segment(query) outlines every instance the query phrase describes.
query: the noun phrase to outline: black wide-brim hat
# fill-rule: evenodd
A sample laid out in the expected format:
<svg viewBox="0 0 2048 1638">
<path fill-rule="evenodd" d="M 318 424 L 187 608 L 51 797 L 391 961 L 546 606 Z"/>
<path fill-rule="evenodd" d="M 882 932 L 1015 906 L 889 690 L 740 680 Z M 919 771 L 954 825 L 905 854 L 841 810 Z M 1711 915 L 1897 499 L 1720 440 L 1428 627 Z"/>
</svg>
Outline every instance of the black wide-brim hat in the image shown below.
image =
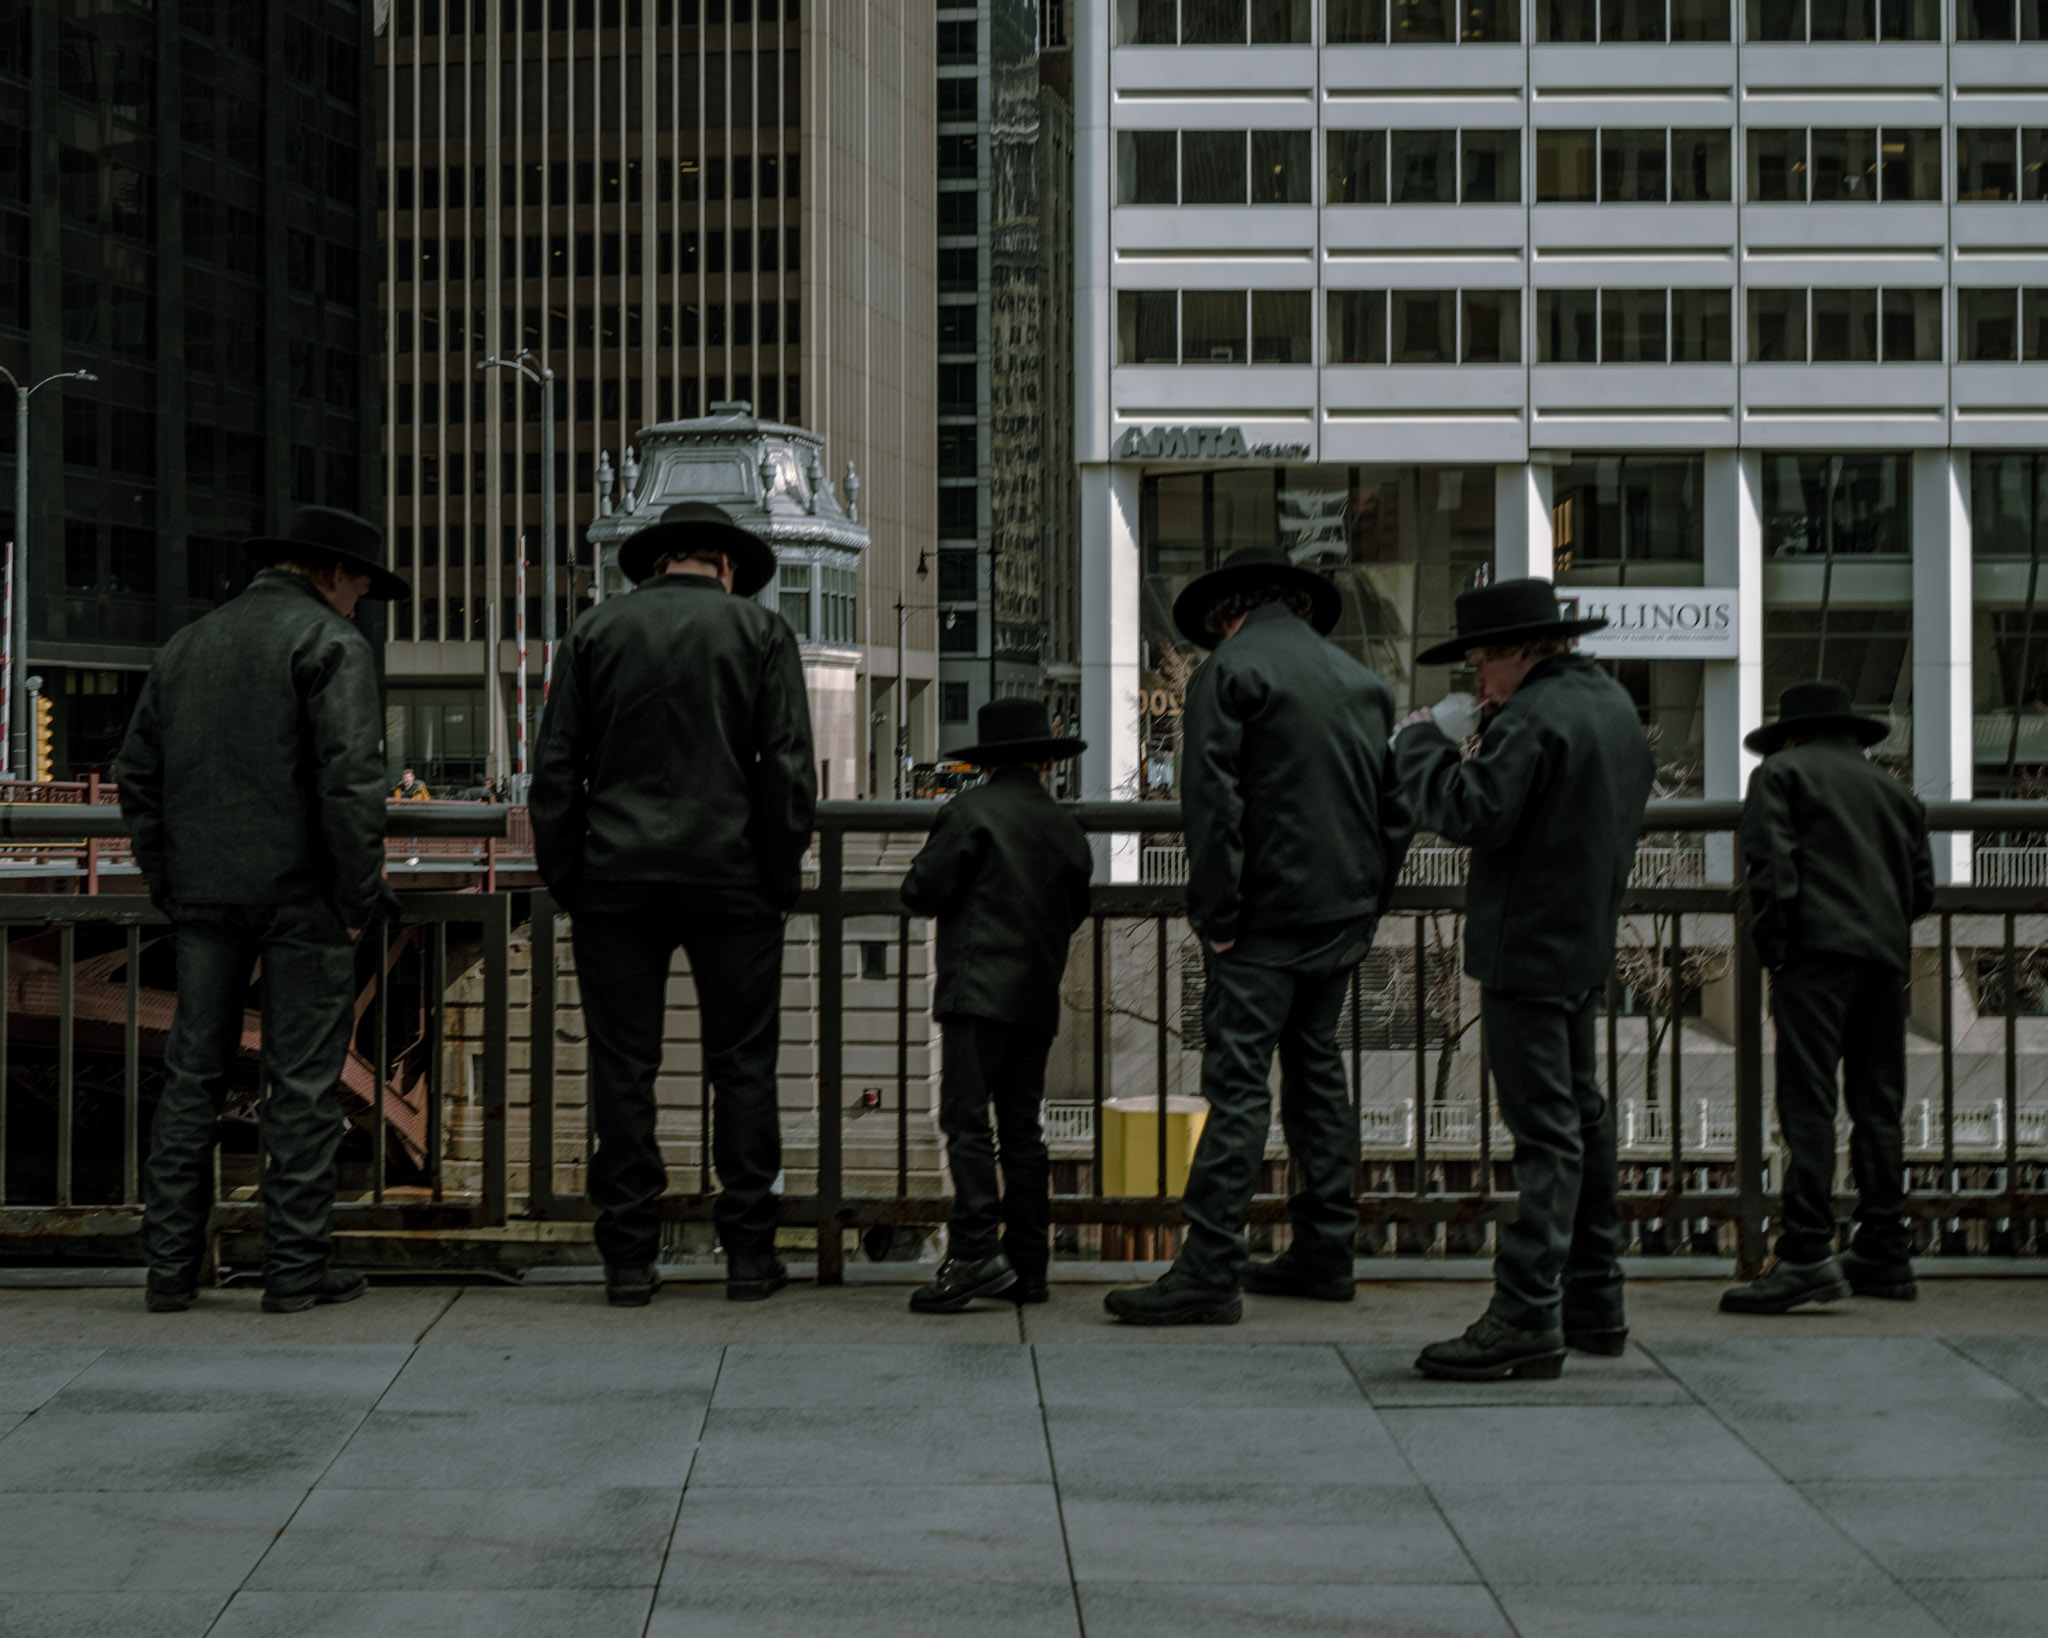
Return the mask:
<svg viewBox="0 0 2048 1638">
<path fill-rule="evenodd" d="M 979 743 L 945 753 L 948 759 L 987 766 L 1065 760 L 1086 750 L 1083 739 L 1055 736 L 1044 701 L 1032 699 L 999 700 L 981 706 L 976 716 Z"/>
<path fill-rule="evenodd" d="M 1766 756 L 1781 748 L 1787 737 L 1849 736 L 1867 748 L 1887 738 L 1891 727 L 1882 721 L 1855 713 L 1851 691 L 1840 683 L 1819 679 L 1789 686 L 1780 696 L 1778 720 L 1751 731 L 1744 739 L 1745 749 Z"/>
<path fill-rule="evenodd" d="M 707 547 L 724 553 L 733 565 L 733 594 L 749 598 L 764 588 L 775 573 L 776 559 L 766 541 L 738 525 L 719 505 L 701 502 L 682 502 L 667 507 L 656 521 L 627 538 L 619 547 L 618 562 L 622 574 L 636 585 L 650 577 L 659 558 Z"/>
<path fill-rule="evenodd" d="M 318 572 L 335 565 L 370 578 L 369 598 L 390 601 L 404 601 L 412 596 L 410 585 L 383 563 L 383 534 L 375 524 L 357 515 L 329 507 L 306 506 L 295 509 L 285 537 L 256 537 L 245 542 L 245 549 L 261 567 L 288 560 Z"/>
<path fill-rule="evenodd" d="M 1333 630 L 1341 613 L 1341 593 L 1325 576 L 1296 564 L 1277 547 L 1251 546 L 1235 550 L 1216 568 L 1193 579 L 1174 601 L 1173 616 L 1176 626 L 1189 641 L 1205 649 L 1213 649 L 1221 638 L 1207 628 L 1207 617 L 1217 603 L 1230 594 L 1272 585 L 1306 594 L 1312 604 L 1308 623 L 1322 636 Z"/>
<path fill-rule="evenodd" d="M 1554 584 L 1549 580 L 1530 578 L 1499 581 L 1458 595 L 1455 605 L 1456 637 L 1417 654 L 1416 665 L 1435 665 L 1456 662 L 1472 649 L 1507 646 L 1554 637 L 1576 637 L 1608 626 L 1606 619 L 1569 619 L 1561 617 Z"/>
</svg>

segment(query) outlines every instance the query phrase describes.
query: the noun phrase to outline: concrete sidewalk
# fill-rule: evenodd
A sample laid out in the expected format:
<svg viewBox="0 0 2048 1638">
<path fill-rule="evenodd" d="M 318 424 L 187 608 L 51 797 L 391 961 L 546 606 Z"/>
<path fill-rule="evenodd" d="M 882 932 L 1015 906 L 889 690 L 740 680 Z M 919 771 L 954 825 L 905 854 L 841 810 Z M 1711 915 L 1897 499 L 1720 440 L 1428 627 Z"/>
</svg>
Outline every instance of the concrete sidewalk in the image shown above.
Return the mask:
<svg viewBox="0 0 2048 1638">
<path fill-rule="evenodd" d="M 1934 1280 L 1909 1307 L 1859 1301 L 1777 1322 L 1719 1317 L 1711 1282 L 1638 1282 L 1631 1291 L 1638 1342 L 1622 1360 L 1572 1359 L 1561 1382 L 1455 1387 L 1413 1376 L 1414 1344 L 1469 1323 L 1485 1294 L 1468 1282 L 1372 1284 L 1347 1308 L 1252 1300 L 1238 1329 L 1132 1333 L 1102 1322 L 1099 1286 L 1059 1285 L 1047 1307 L 922 1320 L 905 1312 L 903 1286 L 794 1287 L 766 1305 L 729 1305 L 717 1286 L 670 1287 L 649 1310 L 609 1310 L 592 1288 L 378 1288 L 359 1303 L 300 1316 L 261 1316 L 255 1292 L 219 1293 L 185 1316 L 146 1316 L 134 1289 L 0 1291 L 0 1638 L 371 1638 L 761 1638 L 1335 1634 L 1552 1638 L 1920 1638 L 2040 1633 L 2048 1600 L 2048 1281 Z"/>
</svg>

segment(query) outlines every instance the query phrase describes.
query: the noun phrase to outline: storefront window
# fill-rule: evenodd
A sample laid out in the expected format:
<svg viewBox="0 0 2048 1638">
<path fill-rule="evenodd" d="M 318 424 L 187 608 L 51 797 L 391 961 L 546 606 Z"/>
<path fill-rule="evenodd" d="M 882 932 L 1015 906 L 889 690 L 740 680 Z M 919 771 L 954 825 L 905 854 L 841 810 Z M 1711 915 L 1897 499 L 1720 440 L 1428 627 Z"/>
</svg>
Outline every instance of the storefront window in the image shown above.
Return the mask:
<svg viewBox="0 0 2048 1638">
<path fill-rule="evenodd" d="M 1140 795 L 1175 795 L 1179 789 L 1179 720 L 1185 686 L 1206 652 L 1183 639 L 1172 622 L 1172 603 L 1190 580 L 1242 546 L 1279 544 L 1297 563 L 1329 573 L 1343 593 L 1343 611 L 1332 640 L 1388 678 L 1400 705 L 1436 699 L 1451 686 L 1451 667 L 1431 667 L 1417 674 L 1413 654 L 1453 632 L 1452 601 L 1494 557 L 1495 516 L 1493 467 L 1305 466 L 1157 473 L 1142 480 L 1140 534 L 1143 556 L 1141 733 L 1144 747 Z"/>
<path fill-rule="evenodd" d="M 1762 518 L 1765 556 L 1777 558 L 1845 556 L 1910 556 L 1911 497 L 1911 456 L 1903 454 L 1766 454 L 1762 456 Z"/>
<path fill-rule="evenodd" d="M 1971 456 L 1973 556 L 1985 564 L 1978 575 L 1978 601 L 1973 613 L 1973 660 L 1975 795 L 2034 798 L 2048 791 L 2048 583 L 2044 583 L 2044 559 L 2048 559 L 2048 454 L 2036 452 L 1986 452 Z"/>
</svg>

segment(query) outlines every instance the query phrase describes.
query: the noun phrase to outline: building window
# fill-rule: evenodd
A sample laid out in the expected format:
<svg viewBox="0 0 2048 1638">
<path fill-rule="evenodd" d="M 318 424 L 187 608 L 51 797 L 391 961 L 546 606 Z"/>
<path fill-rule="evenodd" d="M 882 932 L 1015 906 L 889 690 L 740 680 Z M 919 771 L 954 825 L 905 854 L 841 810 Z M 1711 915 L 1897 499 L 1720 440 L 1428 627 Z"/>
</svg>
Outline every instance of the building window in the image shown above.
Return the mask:
<svg viewBox="0 0 2048 1638">
<path fill-rule="evenodd" d="M 1521 134 L 1519 130 L 1332 130 L 1327 133 L 1326 202 L 1330 204 L 1451 204 L 1516 203 L 1521 199 Z"/>
<path fill-rule="evenodd" d="M 1903 454 L 1800 454 L 1765 452 L 1762 459 L 1762 519 L 1765 556 L 1775 558 L 1854 556 L 1909 557 L 1911 517 L 1911 456 Z"/>
<path fill-rule="evenodd" d="M 1749 290 L 1749 362 L 1875 363 L 1938 362 L 1942 359 L 1941 291 L 1937 288 Z"/>
<path fill-rule="evenodd" d="M 1383 364 L 1387 362 L 1386 337 L 1387 293 L 1383 290 L 1361 291 L 1332 291 L 1328 292 L 1328 363 L 1333 364 Z"/>
<path fill-rule="evenodd" d="M 1218 45 L 1309 44 L 1311 0 L 1177 0 L 1122 0 L 1115 0 L 1118 45 Z"/>
<path fill-rule="evenodd" d="M 777 609 L 800 641 L 809 642 L 813 635 L 810 592 L 811 580 L 810 565 L 785 565 L 778 568 L 777 595 Z"/>
<path fill-rule="evenodd" d="M 1248 131 L 1189 131 L 1181 133 L 1183 204 L 1245 204 L 1248 199 L 1247 157 Z"/>
<path fill-rule="evenodd" d="M 1536 22 L 1538 42 L 1583 43 L 1719 42 L 1730 39 L 1728 0 L 1668 0 L 1630 0 L 1536 0 Z"/>
<path fill-rule="evenodd" d="M 940 687 L 940 715 L 943 722 L 951 724 L 963 724 L 969 720 L 969 685 L 964 682 L 941 682 Z"/>
<path fill-rule="evenodd" d="M 1520 7 L 1508 0 L 1424 0 L 1334 0 L 1327 0 L 1326 44 L 1392 44 L 1511 43 L 1519 41 Z"/>
<path fill-rule="evenodd" d="M 938 494 L 938 531 L 941 538 L 973 537 L 976 532 L 977 492 L 973 487 L 940 487 Z"/>
<path fill-rule="evenodd" d="M 1958 39 L 1997 41 L 2048 39 L 2048 9 L 2041 6 L 2038 0 L 1970 0 L 1957 0 Z"/>
<path fill-rule="evenodd" d="M 1978 452 L 1971 456 L 1972 557 L 1990 566 L 1989 575 L 1979 572 L 1979 600 L 1973 611 L 1974 741 L 1978 796 L 2023 796 L 2038 792 L 2048 771 L 2048 608 L 2043 607 L 2042 559 L 2048 556 L 2048 455 L 2030 452 Z"/>
<path fill-rule="evenodd" d="M 1941 197 L 1941 129 L 1916 127 L 1779 129 L 1752 127 L 1748 133 L 1748 198 L 1750 202 L 1855 202 L 1939 201 Z"/>
<path fill-rule="evenodd" d="M 2048 128 L 1964 127 L 1957 129 L 1957 201 L 2041 201 L 2048 198 Z"/>
<path fill-rule="evenodd" d="M 1713 289 L 1645 290 L 1542 290 L 1536 294 L 1538 363 L 1727 363 L 1732 357 L 1731 292 Z"/>
<path fill-rule="evenodd" d="M 1940 0 L 1747 0 L 1746 35 L 1751 42 L 1939 40 L 1942 36 Z M 1960 0 L 1959 12 L 1973 0 Z"/>
<path fill-rule="evenodd" d="M 951 610 L 941 617 L 938 623 L 938 651 L 943 654 L 975 654 L 978 650 L 978 616 L 975 610 Z"/>
<path fill-rule="evenodd" d="M 1536 197 L 1538 203 L 1685 203 L 1728 202 L 1731 197 L 1731 133 L 1723 128 L 1577 128 L 1541 130 L 1536 135 Z"/>
<path fill-rule="evenodd" d="M 974 64 L 978 58 L 977 22 L 972 19 L 962 20 L 940 20 L 937 25 L 937 54 L 941 64 Z"/>
<path fill-rule="evenodd" d="M 1178 133 L 1171 131 L 1119 131 L 1118 136 L 1118 203 L 1123 204 L 1172 204 L 1178 203 Z"/>
<path fill-rule="evenodd" d="M 1704 562 L 1705 487 L 1704 456 L 1696 454 L 1631 454 L 1623 455 L 1576 455 L 1553 473 L 1553 528 L 1557 573 L 1577 584 L 1630 584 L 1630 565 L 1637 565 L 1636 583 L 1671 584 L 1667 566 Z M 1667 568 L 1643 571 L 1651 564 Z"/>
<path fill-rule="evenodd" d="M 973 551 L 940 550 L 938 596 L 941 602 L 974 602 L 978 596 L 978 555 Z"/>
<path fill-rule="evenodd" d="M 858 602 L 858 571 L 824 565 L 821 570 L 820 604 L 821 640 L 828 645 L 852 646 L 859 641 Z"/>
</svg>

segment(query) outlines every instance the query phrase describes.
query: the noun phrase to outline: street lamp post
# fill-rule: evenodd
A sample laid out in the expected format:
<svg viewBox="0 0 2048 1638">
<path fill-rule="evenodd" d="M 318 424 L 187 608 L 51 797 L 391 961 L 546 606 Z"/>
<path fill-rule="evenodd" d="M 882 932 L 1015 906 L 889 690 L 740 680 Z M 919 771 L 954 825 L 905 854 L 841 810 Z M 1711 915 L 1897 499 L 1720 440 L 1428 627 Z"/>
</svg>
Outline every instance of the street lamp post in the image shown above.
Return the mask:
<svg viewBox="0 0 2048 1638">
<path fill-rule="evenodd" d="M 82 370 L 58 373 L 25 388 L 12 373 L 0 365 L 0 375 L 17 394 L 15 450 L 15 497 L 14 540 L 11 571 L 7 579 L 4 619 L 8 652 L 6 659 L 7 772 L 18 779 L 29 764 L 30 710 L 25 706 L 26 686 L 28 534 L 29 402 L 34 393 L 58 380 L 98 381 L 94 373 Z"/>
<path fill-rule="evenodd" d="M 908 757 L 908 726 L 906 710 L 906 637 L 907 615 L 921 606 L 904 604 L 900 596 L 894 607 L 898 617 L 898 663 L 895 683 L 896 729 L 894 795 L 899 800 L 905 796 L 905 776 Z M 927 554 L 921 549 L 915 571 L 920 585 L 927 580 L 929 573 Z"/>
<path fill-rule="evenodd" d="M 554 372 L 540 365 L 530 350 L 524 348 L 511 361 L 493 356 L 479 362 L 478 369 L 503 368 L 515 370 L 527 380 L 539 386 L 542 394 L 541 439 L 542 472 L 541 507 L 543 513 L 542 592 L 542 698 L 544 708 L 550 686 L 556 634 L 556 568 L 555 549 Z"/>
</svg>

